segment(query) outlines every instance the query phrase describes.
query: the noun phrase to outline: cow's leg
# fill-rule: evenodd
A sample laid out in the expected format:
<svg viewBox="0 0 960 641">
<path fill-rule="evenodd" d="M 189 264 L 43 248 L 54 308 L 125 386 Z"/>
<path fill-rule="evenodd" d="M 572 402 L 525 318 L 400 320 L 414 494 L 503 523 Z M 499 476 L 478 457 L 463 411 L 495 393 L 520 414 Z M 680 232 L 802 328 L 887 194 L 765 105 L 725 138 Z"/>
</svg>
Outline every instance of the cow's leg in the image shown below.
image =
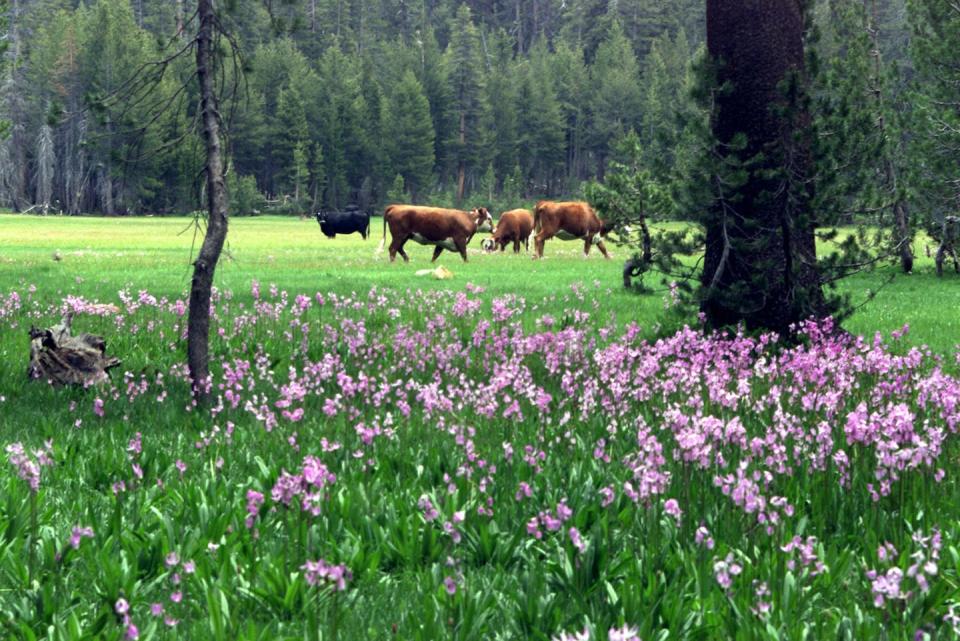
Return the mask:
<svg viewBox="0 0 960 641">
<path fill-rule="evenodd" d="M 592 239 L 588 236 L 585 240 L 584 253 L 585 257 L 588 257 L 592 243 Z"/>
<path fill-rule="evenodd" d="M 598 248 L 606 259 L 608 260 L 611 258 L 607 251 L 605 246 L 602 240 L 597 240 L 596 244 Z"/>
<path fill-rule="evenodd" d="M 404 246 L 408 238 L 403 238 L 398 244 L 397 251 L 401 256 L 404 260 L 404 262 L 409 262 L 409 258 L 407 254 L 404 250 Z"/>
<path fill-rule="evenodd" d="M 389 247 L 390 262 L 394 262 L 398 252 L 407 262 L 407 257 L 403 249 L 403 245 L 406 240 L 407 239 L 400 236 L 393 236 L 391 243 Z"/>
<path fill-rule="evenodd" d="M 458 250 L 464 262 L 468 262 L 467 253 L 467 242 L 465 241 L 455 243 Z"/>
<path fill-rule="evenodd" d="M 437 259 L 441 254 L 443 250 L 442 246 L 437 245 L 434 250 L 433 255 L 431 262 L 435 262 Z"/>
<path fill-rule="evenodd" d="M 535 250 L 534 259 L 543 258 L 544 248 L 546 237 L 545 231 L 542 231 L 536 235 L 535 240 Z"/>
<path fill-rule="evenodd" d="M 505 249 L 507 242 L 508 241 L 502 240 L 498 242 L 500 251 L 501 253 L 505 251 Z"/>
</svg>

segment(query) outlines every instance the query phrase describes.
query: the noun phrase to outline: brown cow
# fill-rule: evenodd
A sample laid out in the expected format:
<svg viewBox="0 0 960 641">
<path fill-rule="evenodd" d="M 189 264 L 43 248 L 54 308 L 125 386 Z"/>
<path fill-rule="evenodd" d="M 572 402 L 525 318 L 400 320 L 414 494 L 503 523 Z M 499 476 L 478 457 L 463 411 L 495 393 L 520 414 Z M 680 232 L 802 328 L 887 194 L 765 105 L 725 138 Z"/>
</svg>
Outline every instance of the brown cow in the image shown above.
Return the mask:
<svg viewBox="0 0 960 641">
<path fill-rule="evenodd" d="M 482 207 L 474 209 L 470 212 L 452 209 L 395 204 L 387 207 L 384 213 L 382 249 L 385 243 L 386 229 L 389 223 L 392 239 L 389 249 L 390 261 L 394 261 L 398 252 L 407 263 L 409 259 L 403 247 L 407 240 L 414 240 L 416 243 L 435 246 L 432 262 L 436 260 L 444 249 L 459 252 L 465 263 L 467 259 L 466 247 L 477 231 L 490 231 L 492 227 L 492 219 L 487 209 Z"/>
<path fill-rule="evenodd" d="M 534 219 L 530 211 L 526 209 L 514 209 L 502 214 L 498 221 L 492 237 L 494 247 L 499 246 L 501 253 L 512 240 L 514 253 L 520 253 L 520 243 L 523 242 L 526 250 L 529 251 L 529 239 L 534 227 Z"/>
<path fill-rule="evenodd" d="M 589 255 L 590 246 L 595 243 L 606 259 L 610 258 L 602 239 L 609 231 L 587 202 L 567 202 L 539 201 L 534 209 L 534 227 L 537 232 L 535 239 L 535 258 L 542 258 L 545 241 L 555 236 L 562 240 L 582 239 L 585 243 L 584 248 L 585 255 Z"/>
</svg>

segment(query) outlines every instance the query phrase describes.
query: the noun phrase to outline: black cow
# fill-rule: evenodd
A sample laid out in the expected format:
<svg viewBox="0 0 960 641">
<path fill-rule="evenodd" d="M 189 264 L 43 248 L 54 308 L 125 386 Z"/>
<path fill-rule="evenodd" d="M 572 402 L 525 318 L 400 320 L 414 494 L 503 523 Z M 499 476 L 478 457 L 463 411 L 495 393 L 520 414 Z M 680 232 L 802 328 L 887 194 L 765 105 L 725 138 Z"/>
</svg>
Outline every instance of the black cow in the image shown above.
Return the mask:
<svg viewBox="0 0 960 641">
<path fill-rule="evenodd" d="M 338 234 L 360 233 L 365 240 L 369 234 L 370 215 L 355 205 L 349 205 L 342 211 L 321 211 L 316 213 L 316 218 L 323 234 L 330 238 L 334 238 Z"/>
</svg>

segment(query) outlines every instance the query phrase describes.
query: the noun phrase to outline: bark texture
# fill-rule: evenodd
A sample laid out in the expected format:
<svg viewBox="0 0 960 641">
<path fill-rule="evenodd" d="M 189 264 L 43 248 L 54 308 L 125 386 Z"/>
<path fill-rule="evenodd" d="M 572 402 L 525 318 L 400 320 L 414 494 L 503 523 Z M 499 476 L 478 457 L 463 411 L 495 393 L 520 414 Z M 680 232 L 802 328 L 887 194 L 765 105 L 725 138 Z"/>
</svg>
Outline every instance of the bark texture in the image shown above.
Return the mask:
<svg viewBox="0 0 960 641">
<path fill-rule="evenodd" d="M 196 63 L 200 92 L 201 124 L 206 154 L 205 171 L 208 218 L 206 233 L 194 266 L 189 303 L 188 332 L 188 365 L 194 393 L 199 398 L 207 398 L 210 389 L 209 366 L 209 327 L 211 294 L 215 270 L 227 235 L 227 202 L 220 134 L 220 117 L 216 92 L 215 46 L 216 16 L 213 0 L 198 0 L 199 29 L 196 44 Z"/>
<path fill-rule="evenodd" d="M 718 86 L 729 85 L 716 93 L 711 123 L 718 156 L 747 164 L 748 173 L 744 184 L 726 184 L 718 177 L 715 192 L 719 195 L 707 216 L 707 244 L 702 282 L 705 288 L 702 308 L 712 326 L 723 326 L 745 321 L 747 327 L 787 332 L 791 323 L 826 312 L 815 256 L 814 219 L 809 209 L 811 183 L 807 178 L 812 160 L 804 133 L 808 129 L 809 117 L 802 109 L 802 100 L 788 101 L 781 83 L 790 76 L 804 74 L 804 0 L 706 0 L 708 52 L 717 65 Z M 730 145 L 739 133 L 747 136 L 745 149 Z"/>
<path fill-rule="evenodd" d="M 45 329 L 31 328 L 29 333 L 30 339 L 30 363 L 27 374 L 30 379 L 46 381 L 58 386 L 67 385 L 89 385 L 105 382 L 109 377 L 107 372 L 121 363 L 120 359 L 106 355 L 106 343 L 102 337 L 85 333 L 77 336 L 71 335 L 72 313 L 67 313 L 59 325 Z"/>
</svg>

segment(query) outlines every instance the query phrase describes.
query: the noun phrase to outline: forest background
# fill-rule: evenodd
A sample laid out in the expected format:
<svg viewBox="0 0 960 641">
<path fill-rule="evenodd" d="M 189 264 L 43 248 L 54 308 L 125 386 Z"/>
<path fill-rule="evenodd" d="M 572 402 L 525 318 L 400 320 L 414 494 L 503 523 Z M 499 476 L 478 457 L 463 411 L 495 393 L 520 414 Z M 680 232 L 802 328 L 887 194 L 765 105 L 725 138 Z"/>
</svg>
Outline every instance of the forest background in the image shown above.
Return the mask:
<svg viewBox="0 0 960 641">
<path fill-rule="evenodd" d="M 629 131 L 637 132 L 632 158 L 665 184 L 682 175 L 685 165 L 696 162 L 691 130 L 677 114 L 706 118 L 691 98 L 705 38 L 702 1 L 517 0 L 509 1 L 391 0 L 233 0 L 222 15 L 242 52 L 238 68 L 224 71 L 224 114 L 228 124 L 230 213 L 301 213 L 355 203 L 368 210 L 397 199 L 444 204 L 482 203 L 498 211 L 525 199 L 579 195 L 586 181 L 603 179 Z M 8 134 L 0 144 L 0 206 L 22 211 L 117 214 L 182 213 L 198 208 L 202 145 L 196 126 L 196 83 L 183 82 L 193 71 L 189 58 L 177 59 L 172 72 L 136 100 L 130 99 L 138 79 L 187 40 L 192 7 L 182 1 L 108 0 L 11 0 L 0 118 L 8 123 Z M 866 87 L 875 71 L 866 58 L 858 65 L 850 42 L 868 35 L 883 57 L 883 88 L 893 106 L 913 89 L 915 74 L 909 48 L 911 22 L 905 0 L 817 2 L 811 15 L 820 36 L 809 49 Z M 820 90 L 837 94 L 851 89 L 824 80 Z M 684 218 L 684 211 L 660 211 L 663 217 Z M 847 172 L 849 181 L 863 183 L 854 172 Z M 664 208 L 683 208 L 681 198 Z"/>
</svg>

